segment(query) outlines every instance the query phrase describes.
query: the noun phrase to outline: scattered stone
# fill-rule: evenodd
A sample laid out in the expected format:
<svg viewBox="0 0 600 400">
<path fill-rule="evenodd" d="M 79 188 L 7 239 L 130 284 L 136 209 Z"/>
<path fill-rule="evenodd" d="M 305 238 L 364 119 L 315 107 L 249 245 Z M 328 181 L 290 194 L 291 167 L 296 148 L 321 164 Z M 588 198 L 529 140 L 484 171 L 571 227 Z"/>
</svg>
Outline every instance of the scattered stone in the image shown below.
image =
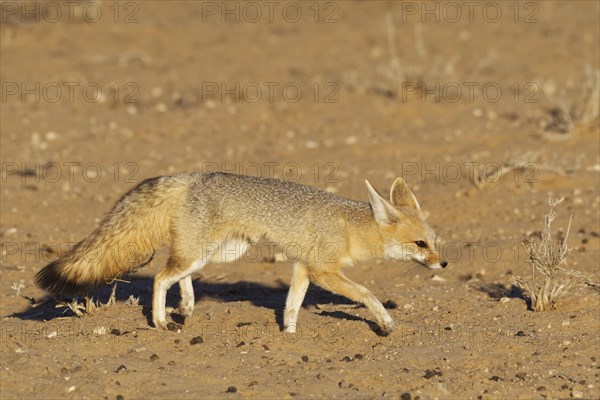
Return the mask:
<svg viewBox="0 0 600 400">
<path fill-rule="evenodd" d="M 319 143 L 315 141 L 310 140 L 306 142 L 306 148 L 311 149 L 315 149 L 319 147 Z"/>
<path fill-rule="evenodd" d="M 123 371 L 127 370 L 127 367 L 124 365 L 120 365 L 115 371 L 117 373 L 121 373 L 119 372 Z"/>
<path fill-rule="evenodd" d="M 57 332 L 55 331 L 51 332 L 47 335 L 47 338 L 53 338 L 57 337 Z"/>
<path fill-rule="evenodd" d="M 346 362 L 350 362 L 353 360 L 348 356 L 344 356 L 341 361 Z"/>
<path fill-rule="evenodd" d="M 181 331 L 182 327 L 182 325 L 174 322 L 169 322 L 167 325 L 167 329 L 170 331 L 176 332 Z"/>
<path fill-rule="evenodd" d="M 574 398 L 583 398 L 584 395 L 583 392 L 582 392 L 578 390 L 572 390 L 571 395 Z"/>
<path fill-rule="evenodd" d="M 235 393 L 237 392 L 237 388 L 234 386 L 229 386 L 226 391 L 226 393 Z"/>
<path fill-rule="evenodd" d="M 360 360 L 364 358 L 364 355 L 359 353 L 358 353 L 356 354 L 355 354 L 354 358 Z"/>
<path fill-rule="evenodd" d="M 425 372 L 424 378 L 426 379 L 430 379 L 436 376 L 441 376 L 443 375 L 441 371 L 437 371 L 428 369 Z"/>
<path fill-rule="evenodd" d="M 309 360 L 309 358 L 305 355 L 304 354 L 301 358 L 303 362 L 308 362 Z"/>
<path fill-rule="evenodd" d="M 397 309 L 398 307 L 398 306 L 395 302 L 391 300 L 388 300 L 384 303 L 383 304 L 384 308 L 389 309 Z"/>
<path fill-rule="evenodd" d="M 358 142 L 358 138 L 355 136 L 350 136 L 346 138 L 345 137 L 344 143 L 347 145 L 352 145 L 357 143 Z"/>
<path fill-rule="evenodd" d="M 149 361 L 155 361 L 159 359 L 159 356 L 156 354 L 152 354 L 149 359 L 151 360 Z"/>
<path fill-rule="evenodd" d="M 527 335 L 522 331 L 518 331 L 514 336 L 523 337 Z"/>
<path fill-rule="evenodd" d="M 546 390 L 545 386 L 540 386 L 535 390 L 540 391 L 544 391 Z"/>
<path fill-rule="evenodd" d="M 96 335 L 105 335 L 107 332 L 107 328 L 106 328 L 102 326 L 94 328 L 93 333 Z"/>
<path fill-rule="evenodd" d="M 246 344 L 244 343 L 246 342 L 242 341 L 240 342 L 235 346 L 239 348 L 240 347 L 244 346 Z"/>
<path fill-rule="evenodd" d="M 406 392 L 401 395 L 401 400 L 411 400 L 412 397 L 410 393 Z"/>
<path fill-rule="evenodd" d="M 504 380 L 500 377 L 495 375 L 489 378 L 489 379 L 493 381 L 500 381 Z"/>
<path fill-rule="evenodd" d="M 270 349 L 268 345 L 264 344 L 263 343 L 263 347 L 266 351 L 270 351 Z"/>
<path fill-rule="evenodd" d="M 516 374 L 516 377 L 522 380 L 524 380 L 527 374 L 525 372 L 521 372 Z"/>
<path fill-rule="evenodd" d="M 117 395 L 116 398 L 116 400 L 126 400 L 123 398 L 125 397 L 121 395 Z"/>
<path fill-rule="evenodd" d="M 190 341 L 190 345 L 195 345 L 201 343 L 203 343 L 203 338 L 200 336 L 199 336 L 192 338 Z"/>
<path fill-rule="evenodd" d="M 111 334 L 116 335 L 114 336 L 118 336 L 122 335 L 121 331 L 118 329 L 114 328 L 112 329 L 111 330 Z"/>
</svg>

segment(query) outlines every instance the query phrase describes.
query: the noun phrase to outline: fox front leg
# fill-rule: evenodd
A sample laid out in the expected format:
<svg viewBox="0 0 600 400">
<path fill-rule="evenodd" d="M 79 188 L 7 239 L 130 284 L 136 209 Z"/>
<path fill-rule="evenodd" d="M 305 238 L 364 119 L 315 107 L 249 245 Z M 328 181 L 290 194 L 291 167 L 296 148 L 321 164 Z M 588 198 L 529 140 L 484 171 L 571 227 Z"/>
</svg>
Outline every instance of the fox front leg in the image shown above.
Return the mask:
<svg viewBox="0 0 600 400">
<path fill-rule="evenodd" d="M 390 334 L 395 328 L 395 323 L 387 311 L 378 299 L 366 288 L 352 281 L 340 272 L 318 271 L 313 271 L 310 275 L 310 279 L 319 286 L 334 293 L 342 295 L 354 301 L 362 303 L 370 310 L 381 330 L 385 334 Z"/>
</svg>

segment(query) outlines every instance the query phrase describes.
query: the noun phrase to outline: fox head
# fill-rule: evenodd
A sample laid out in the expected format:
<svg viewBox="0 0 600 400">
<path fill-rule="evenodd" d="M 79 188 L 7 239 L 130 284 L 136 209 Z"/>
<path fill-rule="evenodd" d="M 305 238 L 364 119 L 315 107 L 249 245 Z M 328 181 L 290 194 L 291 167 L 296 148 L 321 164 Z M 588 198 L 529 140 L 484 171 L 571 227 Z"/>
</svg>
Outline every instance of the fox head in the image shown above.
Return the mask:
<svg viewBox="0 0 600 400">
<path fill-rule="evenodd" d="M 415 260 L 433 269 L 443 269 L 449 264 L 441 259 L 436 249 L 436 235 L 426 222 L 424 216 L 416 199 L 406 183 L 402 178 L 397 178 L 391 187 L 389 203 L 370 185 L 369 181 L 365 181 L 373 214 L 383 240 L 383 250 L 384 258 L 398 260 Z"/>
</svg>

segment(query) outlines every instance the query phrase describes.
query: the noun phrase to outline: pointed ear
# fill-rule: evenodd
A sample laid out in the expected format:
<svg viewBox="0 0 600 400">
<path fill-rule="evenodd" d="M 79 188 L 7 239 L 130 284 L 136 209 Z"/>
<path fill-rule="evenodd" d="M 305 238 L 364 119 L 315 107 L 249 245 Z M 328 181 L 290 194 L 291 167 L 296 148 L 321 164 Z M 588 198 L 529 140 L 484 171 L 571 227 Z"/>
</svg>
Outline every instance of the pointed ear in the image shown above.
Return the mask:
<svg viewBox="0 0 600 400">
<path fill-rule="evenodd" d="M 394 222 L 398 221 L 399 217 L 398 213 L 388 202 L 384 200 L 368 181 L 364 180 L 366 185 L 370 202 L 374 215 L 376 222 L 380 224 L 388 225 Z"/>
<path fill-rule="evenodd" d="M 420 207 L 414 195 L 409 188 L 405 181 L 401 178 L 397 178 L 394 182 L 391 188 L 390 193 L 390 200 L 391 204 L 397 207 L 411 207 L 420 210 Z"/>
</svg>

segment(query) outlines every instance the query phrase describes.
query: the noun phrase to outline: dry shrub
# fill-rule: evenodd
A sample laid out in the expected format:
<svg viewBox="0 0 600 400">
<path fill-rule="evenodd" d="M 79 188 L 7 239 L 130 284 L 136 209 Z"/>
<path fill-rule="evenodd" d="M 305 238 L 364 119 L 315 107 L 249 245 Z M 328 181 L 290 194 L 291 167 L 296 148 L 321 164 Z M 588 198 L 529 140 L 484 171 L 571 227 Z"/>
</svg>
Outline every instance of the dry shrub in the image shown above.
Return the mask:
<svg viewBox="0 0 600 400">
<path fill-rule="evenodd" d="M 556 242 L 553 240 L 551 226 L 556 216 L 555 207 L 561 203 L 564 198 L 556 200 L 550 200 L 550 211 L 545 217 L 545 225 L 540 242 L 536 244 L 533 240 L 524 245 L 529 255 L 529 261 L 531 265 L 531 278 L 527 279 L 517 276 L 513 276 L 513 283 L 527 293 L 531 301 L 531 310 L 536 311 L 543 311 L 555 308 L 557 300 L 562 296 L 566 295 L 572 284 L 572 275 L 578 276 L 578 272 L 568 270 L 562 267 L 570 253 L 572 249 L 567 246 L 567 241 L 570 229 L 572 216 L 570 217 L 566 232 L 563 238 L 559 238 Z M 536 277 L 539 273 L 541 277 L 541 283 Z"/>
</svg>

